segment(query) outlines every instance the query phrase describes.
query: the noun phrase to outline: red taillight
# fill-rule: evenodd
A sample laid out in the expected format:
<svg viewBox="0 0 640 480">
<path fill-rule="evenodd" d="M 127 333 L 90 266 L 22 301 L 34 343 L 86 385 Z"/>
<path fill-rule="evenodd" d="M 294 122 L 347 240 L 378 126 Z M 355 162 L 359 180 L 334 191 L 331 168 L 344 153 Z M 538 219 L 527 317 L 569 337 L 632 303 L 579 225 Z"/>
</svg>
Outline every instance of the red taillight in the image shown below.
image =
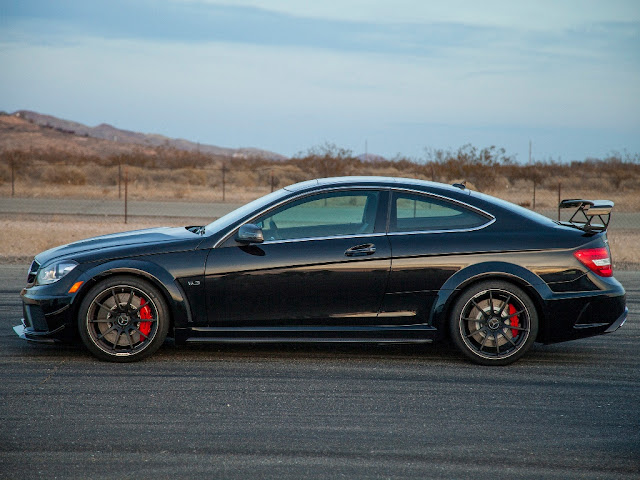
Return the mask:
<svg viewBox="0 0 640 480">
<path fill-rule="evenodd" d="M 574 252 L 574 255 L 577 259 L 591 270 L 600 276 L 605 277 L 611 277 L 613 273 L 610 254 L 608 248 L 604 247 L 599 248 L 583 249 Z"/>
</svg>

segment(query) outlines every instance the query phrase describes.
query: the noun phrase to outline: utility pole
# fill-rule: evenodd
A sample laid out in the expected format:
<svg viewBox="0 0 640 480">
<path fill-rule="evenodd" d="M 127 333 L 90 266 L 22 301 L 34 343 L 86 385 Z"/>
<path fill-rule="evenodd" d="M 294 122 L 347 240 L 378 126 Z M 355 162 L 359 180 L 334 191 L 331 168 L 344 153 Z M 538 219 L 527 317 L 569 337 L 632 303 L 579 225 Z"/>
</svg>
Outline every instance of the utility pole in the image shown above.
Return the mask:
<svg viewBox="0 0 640 480">
<path fill-rule="evenodd" d="M 529 144 L 529 164 L 531 164 L 532 160 L 532 142 L 530 139 Z"/>
</svg>

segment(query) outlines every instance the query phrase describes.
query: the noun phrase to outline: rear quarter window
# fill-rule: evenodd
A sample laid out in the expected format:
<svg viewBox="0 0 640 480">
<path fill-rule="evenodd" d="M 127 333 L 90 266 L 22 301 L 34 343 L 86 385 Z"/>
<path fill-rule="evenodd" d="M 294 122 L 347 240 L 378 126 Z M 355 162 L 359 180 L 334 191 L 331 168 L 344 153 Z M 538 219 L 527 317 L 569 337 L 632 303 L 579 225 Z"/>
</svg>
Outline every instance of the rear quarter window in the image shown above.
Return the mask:
<svg viewBox="0 0 640 480">
<path fill-rule="evenodd" d="M 390 232 L 402 232 L 469 229 L 479 227 L 489 222 L 490 218 L 480 213 L 453 202 L 434 198 L 424 195 L 408 193 L 396 193 L 392 198 Z"/>
</svg>

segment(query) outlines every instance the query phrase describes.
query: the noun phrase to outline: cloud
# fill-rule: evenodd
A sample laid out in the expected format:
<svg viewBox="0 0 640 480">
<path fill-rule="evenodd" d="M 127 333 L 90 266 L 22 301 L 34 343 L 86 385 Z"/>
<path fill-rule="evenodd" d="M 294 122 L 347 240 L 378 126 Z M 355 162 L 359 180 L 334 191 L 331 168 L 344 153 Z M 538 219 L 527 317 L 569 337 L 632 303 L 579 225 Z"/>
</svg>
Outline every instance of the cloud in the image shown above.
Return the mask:
<svg viewBox="0 0 640 480">
<path fill-rule="evenodd" d="M 469 10 L 428 2 L 410 3 L 400 0 L 396 14 L 377 7 L 392 4 L 383 1 L 363 10 L 360 2 L 303 2 L 267 1 L 212 2 L 177 0 L 163 2 L 114 0 L 110 2 L 24 0 L 6 5 L 0 20 L 0 64 L 7 66 L 0 81 L 0 104 L 3 109 L 30 108 L 88 123 L 110 122 L 124 128 L 162 133 L 227 146 L 259 146 L 289 154 L 325 140 L 360 145 L 367 136 L 374 147 L 374 137 L 386 145 L 379 153 L 416 152 L 426 145 L 455 147 L 486 135 L 486 144 L 499 144 L 500 132 L 510 132 L 522 143 L 523 132 L 574 129 L 628 132 L 640 129 L 640 84 L 636 81 L 640 69 L 639 24 L 631 14 L 626 22 L 609 13 L 595 23 L 592 12 L 567 15 L 565 5 L 544 13 L 554 20 L 545 25 L 539 18 L 540 8 L 519 4 L 494 18 L 497 9 L 491 1 L 482 13 L 476 3 L 453 1 L 452 6 L 468 5 Z M 528 25 L 507 21 L 518 14 L 532 17 Z M 460 143 L 437 144 L 447 139 L 461 139 Z"/>
</svg>

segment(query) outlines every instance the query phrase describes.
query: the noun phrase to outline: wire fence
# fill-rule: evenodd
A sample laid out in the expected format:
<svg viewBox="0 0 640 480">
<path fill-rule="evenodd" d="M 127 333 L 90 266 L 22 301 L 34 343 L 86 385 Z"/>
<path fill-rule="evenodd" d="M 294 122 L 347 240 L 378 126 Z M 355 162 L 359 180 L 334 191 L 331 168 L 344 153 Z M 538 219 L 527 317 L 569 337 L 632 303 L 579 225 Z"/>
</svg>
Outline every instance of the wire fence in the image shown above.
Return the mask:
<svg viewBox="0 0 640 480">
<path fill-rule="evenodd" d="M 0 180 L 0 215 L 72 215 L 116 217 L 126 224 L 131 218 L 154 217 L 188 218 L 195 220 L 212 220 L 251 200 L 289 184 L 318 177 L 317 171 L 306 171 L 275 163 L 247 168 L 234 166 L 232 162 L 217 165 L 180 167 L 138 166 L 122 164 L 102 165 L 92 164 L 31 162 L 28 169 L 21 169 L 13 164 L 7 165 Z M 483 188 L 477 188 L 472 182 L 468 186 L 541 213 L 555 220 L 566 220 L 570 212 L 562 211 L 557 207 L 562 198 L 606 198 L 616 203 L 610 229 L 640 229 L 640 194 L 636 188 L 615 188 L 614 184 L 603 182 L 599 183 L 577 182 L 571 178 L 510 178 L 498 176 L 487 167 L 485 174 L 493 181 L 483 183 Z M 382 175 L 410 177 L 449 183 L 465 179 L 439 175 L 435 168 L 422 168 L 418 171 L 382 169 L 359 165 L 357 170 L 339 172 L 351 175 Z"/>
</svg>

